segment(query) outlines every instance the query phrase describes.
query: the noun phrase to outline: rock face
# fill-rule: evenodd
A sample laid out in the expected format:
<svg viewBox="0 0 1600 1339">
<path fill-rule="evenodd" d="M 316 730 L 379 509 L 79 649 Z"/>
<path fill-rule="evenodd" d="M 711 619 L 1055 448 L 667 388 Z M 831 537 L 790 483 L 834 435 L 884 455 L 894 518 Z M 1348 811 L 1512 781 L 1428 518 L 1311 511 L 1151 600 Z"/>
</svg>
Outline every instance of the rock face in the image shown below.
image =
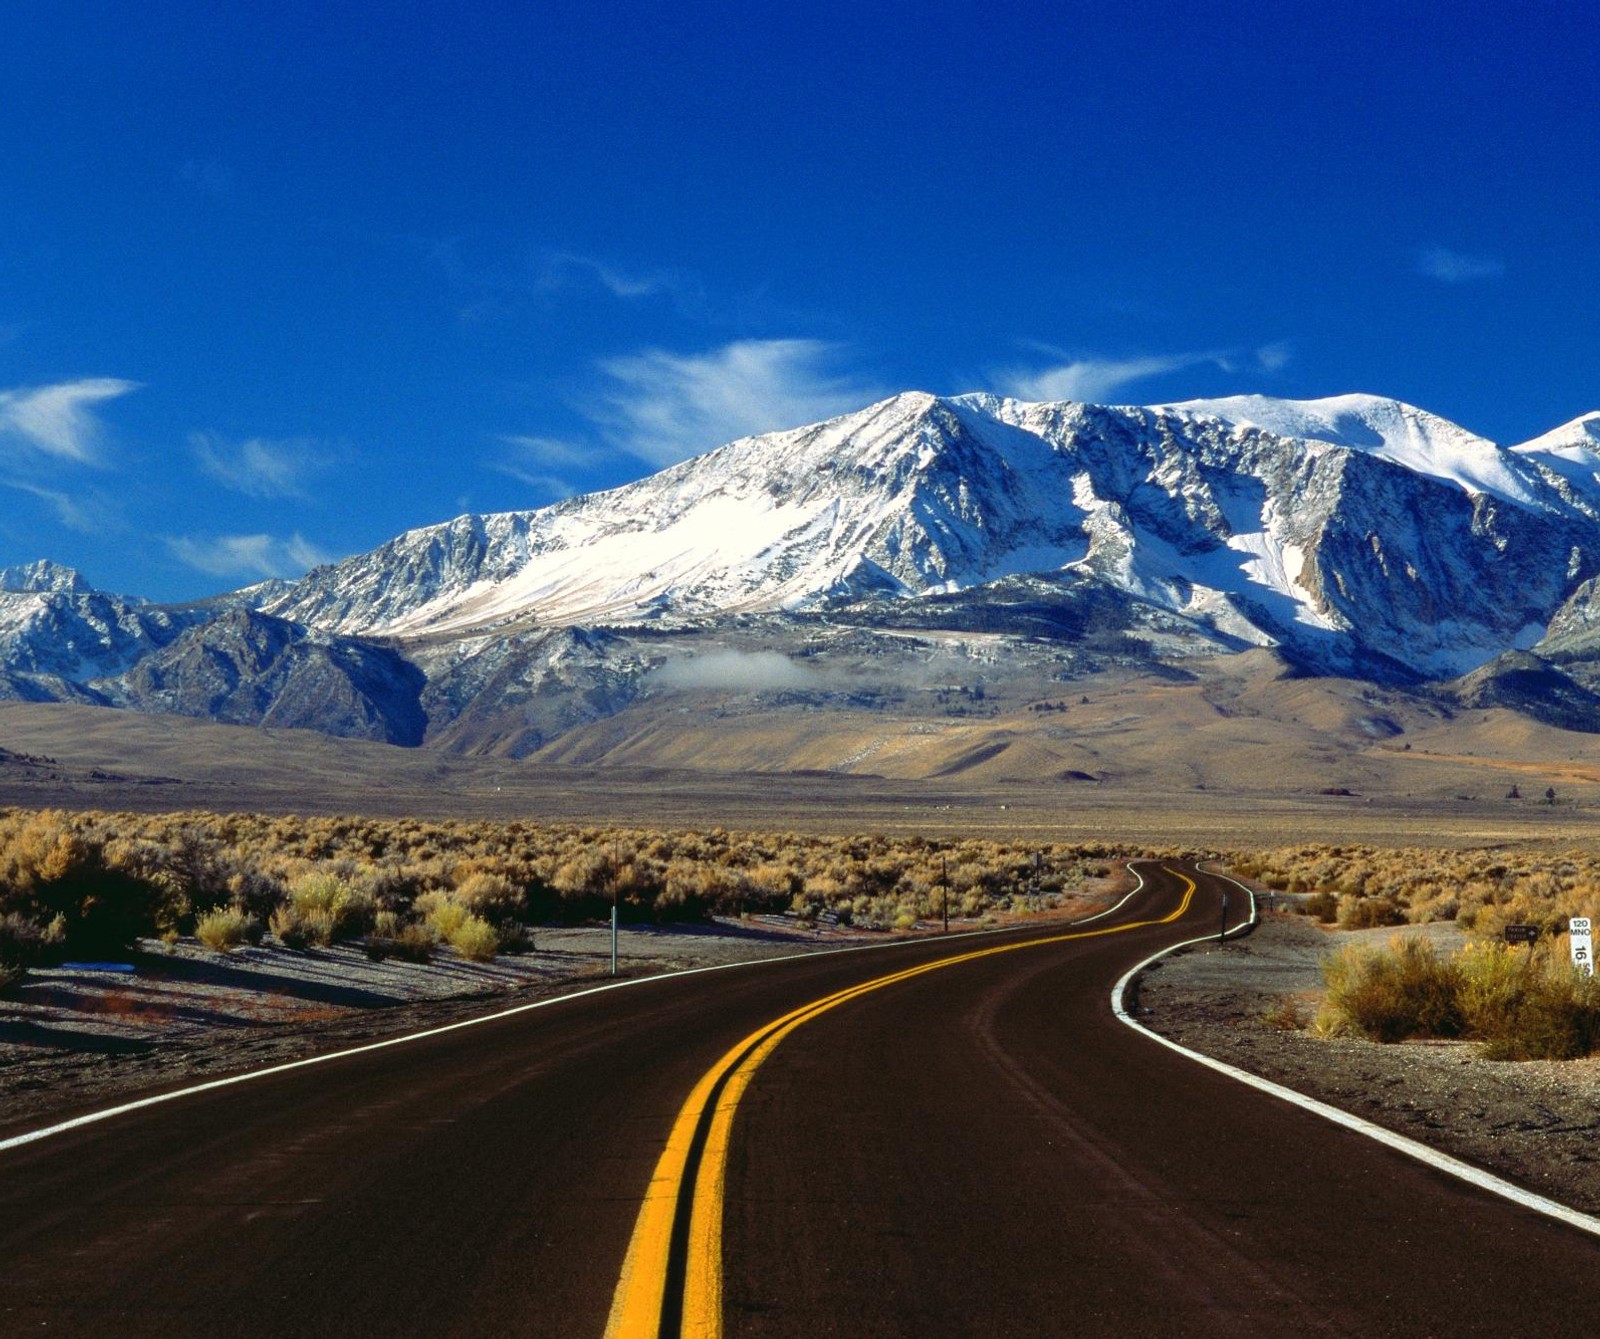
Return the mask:
<svg viewBox="0 0 1600 1339">
<path fill-rule="evenodd" d="M 853 696 L 772 664 L 826 645 L 890 665 L 920 631 L 989 638 L 983 656 L 1050 647 L 1049 675 L 1068 678 L 1110 658 L 1180 668 L 1184 658 L 1263 646 L 1303 673 L 1353 675 L 1393 685 L 1436 685 L 1447 696 L 1585 723 L 1600 702 L 1600 414 L 1585 416 L 1527 444 L 1503 448 L 1418 408 L 1366 395 L 1298 402 L 1251 396 L 1140 408 L 907 393 L 823 423 L 734 442 L 636 483 L 533 511 L 467 517 L 405 533 L 366 555 L 184 607 L 163 608 L 92 590 L 75 572 L 46 563 L 0 571 L 0 696 L 86 701 L 452 748 L 526 754 L 570 730 L 627 709 L 694 637 L 818 703 Z"/>
<path fill-rule="evenodd" d="M 1512 651 L 1501 655 L 1449 685 L 1449 691 L 1464 707 L 1479 708 L 1504 707 L 1564 729 L 1600 734 L 1600 695 L 1540 657 L 1528 652 Z"/>
<path fill-rule="evenodd" d="M 502 637 L 467 638 L 435 649 L 416 648 L 417 663 L 428 673 L 420 704 L 428 719 L 428 742 L 446 749 L 521 757 L 576 726 L 614 714 L 633 700 L 648 664 L 626 640 L 604 630 L 564 628 Z"/>
<path fill-rule="evenodd" d="M 101 686 L 112 702 L 143 711 L 197 717 L 226 723 L 313 729 L 336 735 L 404 745 L 421 744 L 427 723 L 419 701 L 424 682 L 421 671 L 390 649 L 342 637 L 314 634 L 300 625 L 251 611 L 234 610 L 191 630 L 141 661 L 115 685 Z"/>
<path fill-rule="evenodd" d="M 185 629 L 204 621 L 207 615 L 162 608 L 143 601 L 96 591 L 74 570 L 46 561 L 23 567 L 0 569 L 0 700 L 48 701 L 61 700 L 91 702 L 100 700 L 91 681 L 122 673 L 178 637 Z"/>
</svg>

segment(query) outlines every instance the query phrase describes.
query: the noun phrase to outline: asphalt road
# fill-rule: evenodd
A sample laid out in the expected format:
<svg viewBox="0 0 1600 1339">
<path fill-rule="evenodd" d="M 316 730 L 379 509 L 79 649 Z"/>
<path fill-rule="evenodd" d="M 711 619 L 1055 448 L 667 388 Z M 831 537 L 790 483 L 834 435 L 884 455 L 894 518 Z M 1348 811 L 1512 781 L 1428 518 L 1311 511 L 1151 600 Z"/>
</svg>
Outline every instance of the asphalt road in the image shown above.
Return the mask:
<svg viewBox="0 0 1600 1339">
<path fill-rule="evenodd" d="M 758 1060 L 730 1119 L 719 1238 L 722 1319 L 729 1335 L 1417 1335 L 1556 1336 L 1593 1334 L 1600 1240 L 1537 1217 L 1183 1059 L 1114 1020 L 1107 1000 L 1114 980 L 1150 951 L 1218 924 L 1220 883 L 1202 874 L 1181 918 L 1185 879 L 1146 865 L 1147 890 L 1085 938 L 1049 932 L 878 949 L 666 979 L 171 1102 L 0 1153 L 0 1333 L 160 1335 L 602 1335 L 648 1187 L 695 1085 L 776 1019 L 871 979 L 1017 939 L 1054 939 L 913 974 L 804 1017 Z M 680 1227 L 671 1274 L 684 1276 Z"/>
</svg>

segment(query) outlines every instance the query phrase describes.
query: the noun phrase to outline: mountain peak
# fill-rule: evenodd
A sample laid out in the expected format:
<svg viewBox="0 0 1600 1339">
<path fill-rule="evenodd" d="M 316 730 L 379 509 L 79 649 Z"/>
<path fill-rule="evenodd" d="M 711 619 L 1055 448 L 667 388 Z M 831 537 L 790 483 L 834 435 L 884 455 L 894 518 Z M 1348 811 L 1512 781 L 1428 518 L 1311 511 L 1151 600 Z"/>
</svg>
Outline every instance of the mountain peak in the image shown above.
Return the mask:
<svg viewBox="0 0 1600 1339">
<path fill-rule="evenodd" d="M 1422 474 L 1456 484 L 1469 493 L 1483 494 L 1526 506 L 1542 505 L 1539 480 L 1519 459 L 1491 441 L 1437 415 L 1396 399 L 1353 393 L 1312 400 L 1292 400 L 1250 395 L 1184 402 L 1155 407 L 1160 410 L 1218 420 L 1238 429 L 1253 428 L 1286 438 L 1325 443 L 1370 454 Z"/>
<path fill-rule="evenodd" d="M 1513 447 L 1512 450 L 1524 455 L 1550 455 L 1573 461 L 1587 455 L 1600 454 L 1600 409 L 1582 415 L 1536 438 Z"/>
<path fill-rule="evenodd" d="M 1591 559 L 1582 535 L 1595 518 L 1542 462 L 1527 460 L 1417 407 L 1365 394 L 1296 402 L 1249 396 L 1139 409 L 1066 402 L 1029 404 L 985 394 L 941 397 L 913 390 L 816 424 L 737 440 L 642 480 L 531 512 L 465 518 L 402 535 L 376 551 L 312 573 L 267 606 L 268 612 L 328 631 L 405 638 L 500 636 L 531 627 L 673 625 L 877 599 L 949 595 L 1022 574 L 1103 583 L 1249 644 L 1303 643 L 1324 649 L 1359 629 L 1355 642 L 1406 645 L 1405 661 L 1423 673 L 1475 663 L 1540 623 Z M 1389 466 L 1354 490 L 1341 486 L 1350 453 L 1384 459 Z M 1478 505 L 1485 494 L 1518 504 L 1500 523 L 1485 522 Z M 1544 536 L 1522 544 L 1539 559 L 1506 560 L 1507 533 Z M 1404 519 L 1427 511 L 1426 527 Z"/>
<path fill-rule="evenodd" d="M 94 589 L 76 569 L 44 559 L 29 564 L 0 568 L 0 593 L 52 593 L 87 594 Z"/>
</svg>

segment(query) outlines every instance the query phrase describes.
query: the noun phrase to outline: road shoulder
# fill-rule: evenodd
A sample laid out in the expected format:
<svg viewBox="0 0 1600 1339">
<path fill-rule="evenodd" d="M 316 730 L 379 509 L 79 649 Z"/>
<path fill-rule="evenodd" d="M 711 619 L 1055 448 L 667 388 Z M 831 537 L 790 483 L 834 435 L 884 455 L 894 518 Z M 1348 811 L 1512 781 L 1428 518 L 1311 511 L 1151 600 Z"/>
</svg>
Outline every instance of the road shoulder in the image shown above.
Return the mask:
<svg viewBox="0 0 1600 1339">
<path fill-rule="evenodd" d="M 1548 1197 L 1590 1213 L 1600 1212 L 1600 1058 L 1566 1062 L 1493 1062 L 1482 1059 L 1468 1042 L 1382 1044 L 1344 1038 L 1328 1040 L 1285 1025 L 1296 1011 L 1308 1019 L 1321 986 L 1320 959 L 1347 939 L 1321 930 L 1301 916 L 1267 913 L 1252 935 L 1220 945 L 1197 946 L 1157 963 L 1139 978 L 1135 1003 L 1139 1023 L 1184 1046 L 1328 1103 L 1499 1174 Z"/>
</svg>

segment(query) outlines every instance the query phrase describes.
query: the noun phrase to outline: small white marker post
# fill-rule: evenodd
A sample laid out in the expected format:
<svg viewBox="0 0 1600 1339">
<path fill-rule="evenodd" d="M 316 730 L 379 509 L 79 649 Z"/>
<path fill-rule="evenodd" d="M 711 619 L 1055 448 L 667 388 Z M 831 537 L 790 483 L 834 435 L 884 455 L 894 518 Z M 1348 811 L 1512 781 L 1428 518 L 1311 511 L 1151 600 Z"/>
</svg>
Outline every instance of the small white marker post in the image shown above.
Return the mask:
<svg viewBox="0 0 1600 1339">
<path fill-rule="evenodd" d="M 1572 917 L 1569 922 L 1570 951 L 1574 966 L 1588 976 L 1594 975 L 1594 960 L 1591 919 L 1586 917 Z"/>
<path fill-rule="evenodd" d="M 620 900 L 620 853 L 618 840 L 613 837 L 612 846 L 611 879 L 613 887 L 613 904 L 611 912 L 611 975 L 614 979 L 618 974 L 618 939 Z"/>
</svg>

